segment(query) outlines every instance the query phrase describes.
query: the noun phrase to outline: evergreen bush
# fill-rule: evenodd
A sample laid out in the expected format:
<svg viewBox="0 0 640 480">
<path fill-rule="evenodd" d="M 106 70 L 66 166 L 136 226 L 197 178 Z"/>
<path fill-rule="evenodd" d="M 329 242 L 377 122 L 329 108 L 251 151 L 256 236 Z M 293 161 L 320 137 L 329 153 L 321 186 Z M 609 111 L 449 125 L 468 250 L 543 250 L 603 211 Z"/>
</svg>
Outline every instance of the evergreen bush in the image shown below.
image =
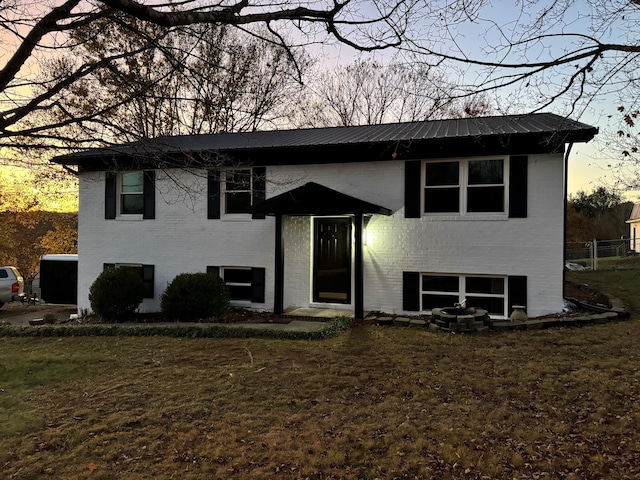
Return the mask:
<svg viewBox="0 0 640 480">
<path fill-rule="evenodd" d="M 122 320 L 132 315 L 137 309 L 144 297 L 144 288 L 142 276 L 138 269 L 127 267 L 108 268 L 99 275 L 90 288 L 89 299 L 92 310 L 98 315 L 107 320 Z"/>
<path fill-rule="evenodd" d="M 227 288 L 223 281 L 217 276 L 207 273 L 182 273 L 175 277 L 160 297 L 162 316 L 169 320 L 186 321 L 194 321 L 219 316 L 226 312 L 229 307 L 229 296 Z"/>
</svg>

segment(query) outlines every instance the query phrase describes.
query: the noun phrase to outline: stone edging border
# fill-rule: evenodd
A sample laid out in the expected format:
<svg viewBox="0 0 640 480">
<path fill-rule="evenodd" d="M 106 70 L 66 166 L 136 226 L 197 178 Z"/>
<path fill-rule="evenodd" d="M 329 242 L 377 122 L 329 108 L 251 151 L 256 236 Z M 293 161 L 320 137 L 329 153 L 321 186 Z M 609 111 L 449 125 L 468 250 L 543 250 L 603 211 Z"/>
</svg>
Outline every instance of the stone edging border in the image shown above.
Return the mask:
<svg viewBox="0 0 640 480">
<path fill-rule="evenodd" d="M 485 326 L 473 331 L 475 333 L 494 331 L 527 330 L 535 330 L 563 326 L 578 326 L 608 323 L 612 321 L 629 318 L 629 313 L 620 299 L 607 295 L 612 306 L 609 310 L 584 304 L 572 299 L 567 299 L 578 304 L 585 309 L 597 309 L 601 311 L 575 316 L 556 316 L 545 318 L 533 319 L 517 322 L 506 320 L 489 321 Z M 451 330 L 443 329 L 425 317 L 415 318 L 403 317 L 379 316 L 365 319 L 365 323 L 375 324 L 381 326 L 395 326 L 425 328 L 435 331 L 451 332 Z"/>
</svg>

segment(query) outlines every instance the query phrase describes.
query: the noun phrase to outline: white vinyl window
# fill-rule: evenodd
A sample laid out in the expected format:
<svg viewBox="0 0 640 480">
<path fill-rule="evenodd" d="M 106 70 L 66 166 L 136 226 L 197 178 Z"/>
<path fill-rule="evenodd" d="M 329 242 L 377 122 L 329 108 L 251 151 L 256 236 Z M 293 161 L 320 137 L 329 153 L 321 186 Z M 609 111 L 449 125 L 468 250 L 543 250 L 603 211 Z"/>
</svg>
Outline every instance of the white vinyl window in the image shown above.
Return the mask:
<svg viewBox="0 0 640 480">
<path fill-rule="evenodd" d="M 133 172 L 125 172 L 120 175 L 120 213 L 125 215 L 130 214 L 143 214 L 144 210 L 144 199 L 143 195 L 144 191 L 144 175 L 143 171 L 137 171 Z"/>
<path fill-rule="evenodd" d="M 506 194 L 507 162 L 505 157 L 425 161 L 423 171 L 423 184 L 424 188 L 423 203 L 423 210 L 426 215 L 439 214 L 452 214 L 505 213 L 507 201 Z"/>
<path fill-rule="evenodd" d="M 230 300 L 236 302 L 238 301 L 251 302 L 252 296 L 252 269 L 248 267 L 221 267 L 221 277 L 229 290 Z"/>
<path fill-rule="evenodd" d="M 242 169 L 234 169 L 224 170 L 222 173 L 223 203 L 222 201 L 224 215 L 247 214 L 252 204 L 252 189 L 253 185 L 252 172 L 252 168 L 244 168 Z"/>
<path fill-rule="evenodd" d="M 426 273 L 421 275 L 421 294 L 422 310 L 429 311 L 434 308 L 453 307 L 455 303 L 459 303 L 466 299 L 466 305 L 487 310 L 489 315 L 504 316 L 507 311 L 506 277 L 500 276 L 468 275 L 455 275 L 431 273 Z"/>
<path fill-rule="evenodd" d="M 104 269 L 111 268 L 129 268 L 133 270 L 138 274 L 139 274 L 143 282 L 144 290 L 144 298 L 154 298 L 154 271 L 155 269 L 153 265 L 148 265 L 129 263 L 105 263 L 103 266 Z"/>
</svg>

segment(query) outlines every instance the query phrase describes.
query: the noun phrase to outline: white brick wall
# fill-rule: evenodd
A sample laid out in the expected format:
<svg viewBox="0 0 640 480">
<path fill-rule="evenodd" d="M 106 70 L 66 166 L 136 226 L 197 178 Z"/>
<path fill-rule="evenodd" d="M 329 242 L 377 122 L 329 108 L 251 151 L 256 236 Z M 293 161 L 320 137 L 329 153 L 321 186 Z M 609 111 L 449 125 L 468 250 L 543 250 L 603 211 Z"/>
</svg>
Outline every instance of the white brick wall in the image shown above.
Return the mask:
<svg viewBox="0 0 640 480">
<path fill-rule="evenodd" d="M 312 230 L 310 217 L 285 217 L 283 222 L 284 226 L 283 239 L 285 250 L 285 268 L 284 303 L 285 307 L 296 306 L 304 307 L 309 306 L 311 295 L 311 273 L 312 261 L 311 234 Z"/>
<path fill-rule="evenodd" d="M 155 299 L 144 299 L 141 310 L 150 311 L 159 310 L 159 297 L 166 286 L 177 274 L 185 272 L 205 272 L 207 265 L 265 267 L 269 278 L 265 294 L 269 304 L 265 304 L 264 308 L 272 308 L 273 286 L 274 218 L 268 217 L 263 220 L 228 221 L 207 219 L 206 204 L 205 177 L 195 177 L 201 188 L 195 188 L 201 192 L 191 201 L 169 180 L 157 173 L 156 216 L 155 220 L 104 220 L 104 173 L 81 174 L 80 189 L 79 239 L 79 308 L 89 308 L 88 295 L 89 287 L 102 270 L 104 263 L 134 263 L 155 265 Z M 187 172 L 172 172 L 179 177 L 189 177 Z M 256 304 L 257 309 L 264 305 Z"/>
<path fill-rule="evenodd" d="M 402 313 L 402 271 L 468 274 L 522 275 L 528 276 L 529 315 L 534 316 L 560 311 L 562 307 L 563 209 L 563 155 L 537 155 L 529 157 L 528 218 L 486 220 L 433 217 L 404 219 L 404 163 L 400 161 L 268 167 L 267 172 L 267 199 L 310 180 L 392 210 L 392 216 L 374 215 L 368 226 L 368 241 L 364 251 L 364 270 L 365 310 L 380 310 L 391 313 Z M 88 308 L 88 288 L 102 269 L 103 263 L 138 263 L 155 265 L 155 300 L 144 300 L 143 310 L 159 309 L 159 295 L 170 280 L 180 272 L 204 271 L 208 265 L 266 267 L 266 304 L 253 307 L 273 309 L 275 219 L 239 221 L 206 220 L 205 178 L 176 172 L 179 177 L 192 183 L 191 190 L 198 192 L 193 198 L 186 197 L 159 173 L 157 179 L 156 220 L 104 220 L 104 173 L 81 174 L 80 187 L 79 250 L 79 308 Z M 311 295 L 311 219 L 307 217 L 284 217 L 285 273 L 284 306 L 309 306 Z"/>
</svg>

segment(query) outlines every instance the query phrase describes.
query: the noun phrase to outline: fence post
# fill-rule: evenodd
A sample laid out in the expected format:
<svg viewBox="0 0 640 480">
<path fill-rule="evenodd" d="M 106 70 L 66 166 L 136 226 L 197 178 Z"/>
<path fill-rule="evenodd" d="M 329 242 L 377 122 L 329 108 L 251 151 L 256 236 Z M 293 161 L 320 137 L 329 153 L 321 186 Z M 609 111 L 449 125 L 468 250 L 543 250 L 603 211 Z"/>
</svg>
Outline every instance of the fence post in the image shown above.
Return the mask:
<svg viewBox="0 0 640 480">
<path fill-rule="evenodd" d="M 597 241 L 594 237 L 592 244 L 593 249 L 592 264 L 592 270 L 595 270 L 594 271 L 598 269 L 598 250 Z"/>
</svg>

